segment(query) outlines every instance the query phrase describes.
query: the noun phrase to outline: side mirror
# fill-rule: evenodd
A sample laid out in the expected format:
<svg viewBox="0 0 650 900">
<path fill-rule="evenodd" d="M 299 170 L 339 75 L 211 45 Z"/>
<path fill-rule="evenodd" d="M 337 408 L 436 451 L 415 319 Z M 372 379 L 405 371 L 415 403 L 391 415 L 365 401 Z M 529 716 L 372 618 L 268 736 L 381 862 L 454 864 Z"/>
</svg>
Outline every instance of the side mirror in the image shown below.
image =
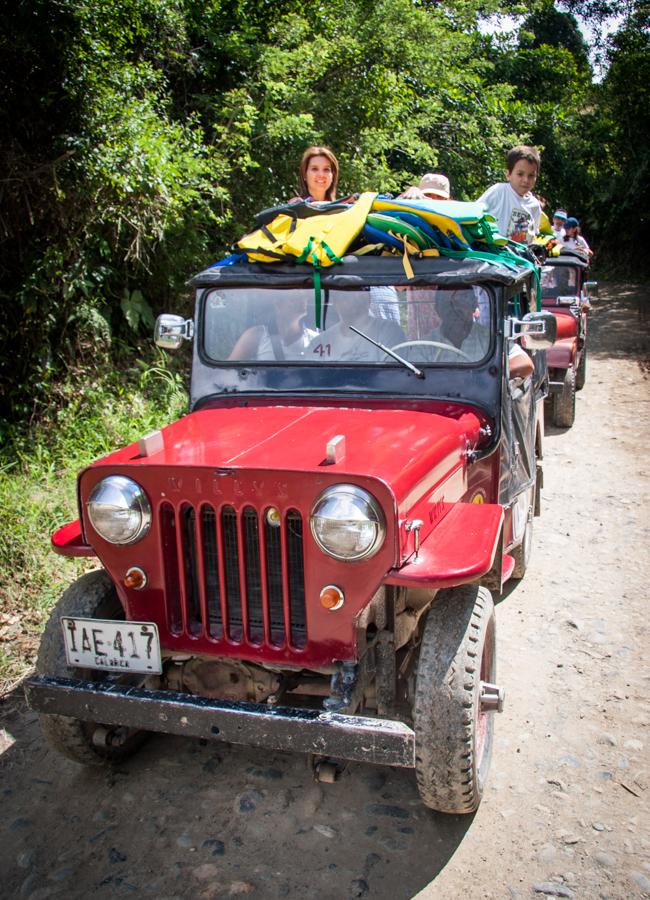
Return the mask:
<svg viewBox="0 0 650 900">
<path fill-rule="evenodd" d="M 510 319 L 510 333 L 505 335 L 511 339 L 521 337 L 522 346 L 529 350 L 544 350 L 549 348 L 555 343 L 557 335 L 557 321 L 554 315 L 549 312 L 543 311 L 525 314 L 522 320 Z"/>
<path fill-rule="evenodd" d="M 585 295 L 591 300 L 598 297 L 598 281 L 585 281 L 583 286 Z"/>
<path fill-rule="evenodd" d="M 184 340 L 192 340 L 194 333 L 194 322 L 190 319 L 185 320 L 180 316 L 169 314 L 161 314 L 156 320 L 154 332 L 154 341 L 157 346 L 164 349 L 173 350 L 178 349 Z"/>
</svg>

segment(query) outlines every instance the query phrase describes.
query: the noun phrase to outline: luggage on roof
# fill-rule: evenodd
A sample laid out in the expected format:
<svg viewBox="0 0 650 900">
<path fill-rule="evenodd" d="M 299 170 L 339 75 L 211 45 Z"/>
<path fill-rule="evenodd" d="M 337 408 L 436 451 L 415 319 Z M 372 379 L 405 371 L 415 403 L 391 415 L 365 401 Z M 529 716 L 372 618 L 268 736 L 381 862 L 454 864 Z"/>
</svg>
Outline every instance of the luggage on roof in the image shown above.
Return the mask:
<svg viewBox="0 0 650 900">
<path fill-rule="evenodd" d="M 236 242 L 236 249 L 246 254 L 249 260 L 265 262 L 293 258 L 298 262 L 306 262 L 320 266 L 330 266 L 339 260 L 362 230 L 376 193 L 368 192 L 361 195 L 356 201 L 337 210 L 331 210 L 301 218 L 284 212 Z"/>
<path fill-rule="evenodd" d="M 239 240 L 233 248 L 252 262 L 269 262 L 291 261 L 311 264 L 314 270 L 317 318 L 320 314 L 320 269 L 338 263 L 345 253 L 399 253 L 403 258 L 404 271 L 410 280 L 414 277 L 410 256 L 433 255 L 495 261 L 509 268 L 536 268 L 536 262 L 527 249 L 510 241 L 499 233 L 495 220 L 480 202 L 396 199 L 367 191 L 356 198 L 322 204 L 300 201 L 262 211 L 256 218 L 257 228 Z"/>
</svg>

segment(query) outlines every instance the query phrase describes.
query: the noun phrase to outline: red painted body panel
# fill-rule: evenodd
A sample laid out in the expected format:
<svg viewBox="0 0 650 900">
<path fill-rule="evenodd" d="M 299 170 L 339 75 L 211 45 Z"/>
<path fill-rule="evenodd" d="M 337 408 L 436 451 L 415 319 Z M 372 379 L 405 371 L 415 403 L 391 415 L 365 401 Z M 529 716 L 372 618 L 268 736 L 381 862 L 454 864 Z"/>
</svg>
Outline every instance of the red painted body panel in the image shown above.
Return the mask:
<svg viewBox="0 0 650 900">
<path fill-rule="evenodd" d="M 577 316 L 573 312 L 555 309 L 550 310 L 556 318 L 557 328 L 557 340 L 577 336 L 578 332 L 578 321 Z"/>
<path fill-rule="evenodd" d="M 565 369 L 579 364 L 579 357 L 583 349 L 585 342 L 587 323 L 587 307 L 583 306 L 581 309 L 565 307 L 564 308 L 548 307 L 556 318 L 557 328 L 557 338 L 555 343 L 547 352 L 547 362 L 550 369 Z"/>
<path fill-rule="evenodd" d="M 503 511 L 500 505 L 488 504 L 455 503 L 449 510 L 444 520 L 427 541 L 422 543 L 418 560 L 412 559 L 398 571 L 391 572 L 385 580 L 387 584 L 417 587 L 422 586 L 440 588 L 471 582 L 487 573 L 493 564 L 503 520 Z"/>
<path fill-rule="evenodd" d="M 94 557 L 96 554 L 92 547 L 85 543 L 81 530 L 81 523 L 78 518 L 72 522 L 65 525 L 56 531 L 53 535 L 51 539 L 52 548 L 57 554 L 70 557 Z"/>
<path fill-rule="evenodd" d="M 562 339 L 558 339 L 552 347 L 547 350 L 547 362 L 549 369 L 568 369 L 575 362 L 578 349 L 578 342 L 577 338 L 566 338 Z"/>
<path fill-rule="evenodd" d="M 376 478 L 391 486 L 399 504 L 408 504 L 410 492 L 425 478 L 432 486 L 449 472 L 452 457 L 457 461 L 468 445 L 474 447 L 478 443 L 480 422 L 472 411 L 455 420 L 438 414 L 406 410 L 327 407 L 262 406 L 199 410 L 162 429 L 163 450 L 150 456 L 141 457 L 136 442 L 99 460 L 92 467 L 123 464 L 139 467 L 171 467 L 204 466 L 212 468 L 255 469 L 312 472 L 322 472 L 328 442 L 337 435 L 345 436 L 345 456 L 341 463 L 331 468 L 352 475 L 362 476 L 369 472 Z"/>
<path fill-rule="evenodd" d="M 508 554 L 503 554 L 502 571 L 502 583 L 504 583 L 511 577 L 515 567 L 515 560 L 512 556 Z"/>
</svg>

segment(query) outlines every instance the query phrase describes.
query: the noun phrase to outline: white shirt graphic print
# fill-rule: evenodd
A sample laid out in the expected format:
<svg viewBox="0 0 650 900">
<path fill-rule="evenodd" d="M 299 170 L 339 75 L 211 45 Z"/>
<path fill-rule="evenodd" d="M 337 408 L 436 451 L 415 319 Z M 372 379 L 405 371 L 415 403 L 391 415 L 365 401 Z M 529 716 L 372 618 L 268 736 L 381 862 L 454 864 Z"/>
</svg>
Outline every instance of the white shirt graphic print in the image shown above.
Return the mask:
<svg viewBox="0 0 650 900">
<path fill-rule="evenodd" d="M 530 243 L 534 239 L 539 228 L 541 213 L 541 207 L 534 195 L 530 192 L 523 197 L 517 194 L 509 182 L 494 184 L 479 197 L 479 201 L 484 203 L 487 210 L 496 220 L 501 233 L 512 240 L 524 243 Z"/>
</svg>

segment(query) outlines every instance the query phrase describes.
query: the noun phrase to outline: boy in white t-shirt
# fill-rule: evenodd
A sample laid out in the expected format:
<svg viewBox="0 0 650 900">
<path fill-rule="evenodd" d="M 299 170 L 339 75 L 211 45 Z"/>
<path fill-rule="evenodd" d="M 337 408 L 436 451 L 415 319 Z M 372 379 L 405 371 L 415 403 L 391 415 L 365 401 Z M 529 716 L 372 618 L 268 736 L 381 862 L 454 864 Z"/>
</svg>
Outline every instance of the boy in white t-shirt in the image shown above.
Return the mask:
<svg viewBox="0 0 650 900">
<path fill-rule="evenodd" d="M 532 193 L 540 169 L 540 156 L 536 148 L 524 145 L 520 145 L 511 149 L 506 156 L 506 182 L 492 185 L 477 199 L 485 204 L 487 211 L 495 217 L 500 232 L 512 240 L 524 243 L 532 243 L 539 230 L 542 209 L 539 202 Z"/>
</svg>

